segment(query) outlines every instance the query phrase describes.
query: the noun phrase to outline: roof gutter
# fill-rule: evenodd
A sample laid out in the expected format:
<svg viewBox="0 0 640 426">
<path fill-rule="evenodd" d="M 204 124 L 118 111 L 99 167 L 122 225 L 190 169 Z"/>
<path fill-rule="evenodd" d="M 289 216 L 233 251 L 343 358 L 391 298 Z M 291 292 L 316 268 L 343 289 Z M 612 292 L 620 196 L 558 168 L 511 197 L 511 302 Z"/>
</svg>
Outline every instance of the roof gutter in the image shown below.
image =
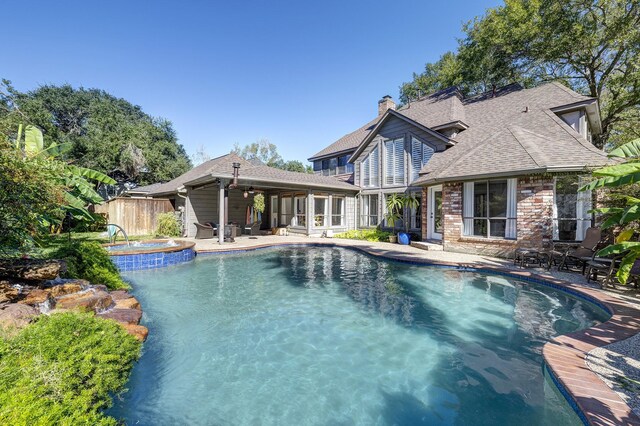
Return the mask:
<svg viewBox="0 0 640 426">
<path fill-rule="evenodd" d="M 318 188 L 337 189 L 345 191 L 351 191 L 356 192 L 360 189 L 354 185 L 350 185 L 346 187 L 342 185 L 336 185 L 312 183 L 298 182 L 294 183 L 290 182 L 283 182 L 282 180 L 265 178 L 249 177 L 240 175 L 237 181 L 247 181 L 260 182 L 284 185 L 289 185 L 297 187 L 306 188 L 311 187 Z M 212 174 L 208 176 L 214 179 L 211 181 L 218 179 L 229 179 L 229 176 L 225 175 L 220 175 Z M 195 183 L 201 184 L 209 182 L 208 180 L 198 182 L 198 179 L 197 179 L 184 183 L 185 186 L 194 184 Z"/>
</svg>

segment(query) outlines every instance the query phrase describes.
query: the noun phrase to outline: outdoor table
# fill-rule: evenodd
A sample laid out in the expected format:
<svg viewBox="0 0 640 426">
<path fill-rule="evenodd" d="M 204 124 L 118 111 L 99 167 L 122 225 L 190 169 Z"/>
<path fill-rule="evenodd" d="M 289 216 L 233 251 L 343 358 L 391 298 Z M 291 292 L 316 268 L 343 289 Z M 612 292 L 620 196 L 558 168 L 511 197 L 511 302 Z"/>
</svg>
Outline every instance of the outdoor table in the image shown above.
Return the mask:
<svg viewBox="0 0 640 426">
<path fill-rule="evenodd" d="M 540 264 L 542 263 L 540 257 L 541 252 L 534 248 L 517 248 L 514 253 L 514 265 L 519 265 L 523 267 L 528 264 L 527 260 L 532 260 Z"/>
</svg>

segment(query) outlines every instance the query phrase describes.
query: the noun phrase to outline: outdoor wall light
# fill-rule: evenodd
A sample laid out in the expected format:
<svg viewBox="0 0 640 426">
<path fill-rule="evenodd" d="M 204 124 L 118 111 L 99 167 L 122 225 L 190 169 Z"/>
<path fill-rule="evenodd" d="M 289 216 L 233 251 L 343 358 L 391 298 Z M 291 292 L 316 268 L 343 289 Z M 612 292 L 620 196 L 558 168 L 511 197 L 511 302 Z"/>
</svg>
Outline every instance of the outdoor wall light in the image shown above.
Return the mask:
<svg viewBox="0 0 640 426">
<path fill-rule="evenodd" d="M 243 194 L 243 196 L 245 199 L 248 198 L 249 193 L 245 190 Z"/>
<path fill-rule="evenodd" d="M 254 193 L 254 189 L 251 185 L 248 190 L 249 194 L 253 194 Z"/>
</svg>

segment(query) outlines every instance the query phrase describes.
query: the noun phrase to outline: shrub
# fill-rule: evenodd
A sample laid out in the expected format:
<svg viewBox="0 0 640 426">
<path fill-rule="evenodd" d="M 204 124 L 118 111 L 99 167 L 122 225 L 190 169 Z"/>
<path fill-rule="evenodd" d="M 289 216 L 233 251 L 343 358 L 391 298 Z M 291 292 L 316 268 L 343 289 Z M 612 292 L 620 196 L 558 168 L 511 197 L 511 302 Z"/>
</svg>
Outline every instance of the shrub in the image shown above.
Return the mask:
<svg viewBox="0 0 640 426">
<path fill-rule="evenodd" d="M 51 257 L 65 260 L 67 264 L 67 271 L 63 276 L 69 278 L 78 278 L 85 279 L 94 284 L 102 284 L 107 286 L 110 290 L 119 289 L 127 289 L 129 287 L 122 279 L 117 269 L 110 259 L 108 252 L 99 244 L 95 242 L 81 241 L 83 242 L 72 241 L 52 253 Z"/>
<path fill-rule="evenodd" d="M 180 224 L 176 216 L 173 212 L 167 212 L 165 213 L 161 213 L 157 215 L 157 228 L 155 232 L 156 236 L 179 237 L 181 234 Z"/>
<path fill-rule="evenodd" d="M 76 313 L 62 313 L 49 316 L 42 316 L 15 336 L 6 339 L 0 338 L 0 418 L 0 424 L 11 425 L 37 425 L 60 424 L 89 425 L 116 425 L 118 421 L 101 413 L 112 404 L 111 395 L 123 389 L 133 364 L 139 358 L 140 344 L 115 322 L 94 317 L 90 314 Z"/>
<path fill-rule="evenodd" d="M 363 240 L 373 242 L 389 242 L 389 236 L 392 235 L 390 232 L 382 231 L 376 228 L 377 229 L 353 230 L 349 231 L 335 235 L 335 238 L 354 239 L 359 240 Z"/>
</svg>

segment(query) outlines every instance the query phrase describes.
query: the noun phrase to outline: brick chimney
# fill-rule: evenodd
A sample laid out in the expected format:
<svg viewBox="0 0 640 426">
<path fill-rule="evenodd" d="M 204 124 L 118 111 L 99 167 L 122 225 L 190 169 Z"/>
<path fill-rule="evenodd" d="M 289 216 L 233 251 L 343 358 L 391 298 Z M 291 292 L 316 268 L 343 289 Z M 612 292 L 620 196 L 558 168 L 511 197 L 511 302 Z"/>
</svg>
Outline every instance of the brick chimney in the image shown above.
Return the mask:
<svg viewBox="0 0 640 426">
<path fill-rule="evenodd" d="M 378 115 L 382 115 L 383 114 L 389 109 L 396 110 L 396 104 L 389 95 L 385 95 L 379 102 L 378 100 Z"/>
</svg>

